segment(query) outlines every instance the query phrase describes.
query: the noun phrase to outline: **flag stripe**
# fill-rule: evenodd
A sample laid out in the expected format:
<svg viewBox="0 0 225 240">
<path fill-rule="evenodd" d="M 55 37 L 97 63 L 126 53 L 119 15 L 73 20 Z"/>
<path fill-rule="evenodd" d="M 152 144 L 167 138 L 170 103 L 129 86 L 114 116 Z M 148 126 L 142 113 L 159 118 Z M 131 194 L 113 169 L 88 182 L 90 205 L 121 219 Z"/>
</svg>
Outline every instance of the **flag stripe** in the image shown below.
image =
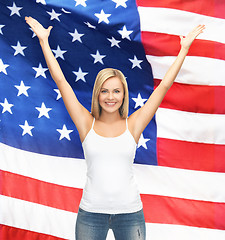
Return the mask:
<svg viewBox="0 0 225 240">
<path fill-rule="evenodd" d="M 86 173 L 86 162 L 82 159 L 70 158 L 50 156 L 42 154 L 33 153 L 31 152 L 18 149 L 8 146 L 5 144 L 0 143 L 0 160 L 0 169 L 14 173 L 41 180 L 42 181 L 52 183 L 69 187 L 83 188 L 85 183 Z"/>
<path fill-rule="evenodd" d="M 137 179 L 141 193 L 146 194 L 153 195 L 170 196 L 170 197 L 204 201 L 215 202 L 220 202 L 225 203 L 225 194 L 221 190 L 225 184 L 225 174 L 218 173 L 212 172 L 196 171 L 181 169 L 167 167 L 153 166 L 145 166 L 137 164 L 134 169 Z"/>
<path fill-rule="evenodd" d="M 207 240 L 223 240 L 225 237 L 225 231 L 221 230 L 217 230 L 204 228 L 191 227 L 179 225 L 165 224 L 156 224 L 152 223 L 154 224 L 149 224 L 150 231 L 149 232 L 149 239 L 158 240 L 169 240 L 174 239 L 179 240 L 177 239 L 187 240 L 191 240 L 189 239 L 196 240 L 202 239 Z"/>
<path fill-rule="evenodd" d="M 41 239 L 48 240 L 66 240 L 63 238 L 61 238 L 44 234 L 38 232 L 34 232 L 19 228 L 11 227 L 13 226 L 0 225 L 0 236 L 2 240 L 12 239 L 21 240 L 37 240 Z"/>
<path fill-rule="evenodd" d="M 180 49 L 180 39 L 178 36 L 174 35 L 170 35 L 165 33 L 161 33 L 151 32 L 142 31 L 141 35 L 144 48 L 147 55 L 160 56 L 176 56 L 178 53 Z M 225 60 L 225 44 L 220 43 L 218 42 L 208 41 L 206 40 L 196 39 L 193 43 L 189 50 L 188 55 L 189 56 L 199 56 L 219 59 L 224 60 Z M 164 43 L 167 42 L 167 44 Z"/>
<path fill-rule="evenodd" d="M 153 195 L 141 194 L 146 222 L 161 223 L 176 224 L 200 227 L 223 229 L 225 228 L 225 224 L 223 225 L 217 226 L 214 220 L 216 220 L 213 214 L 220 213 L 218 221 L 225 218 L 225 203 L 215 203 L 203 201 L 192 200 Z M 77 213 L 82 193 L 82 189 L 72 189 L 57 185 L 47 183 L 12 173 L 1 171 L 2 179 L 8 187 L 2 189 L 2 195 L 43 205 L 63 210 Z M 193 222 L 192 218 L 198 208 L 199 218 L 195 218 L 196 222 Z M 177 214 L 175 216 L 170 214 L 170 213 L 176 210 Z M 52 194 L 48 194 L 50 189 Z M 163 214 L 159 214 L 160 211 Z"/>
<path fill-rule="evenodd" d="M 213 144 L 218 144 L 225 145 L 225 129 L 223 128 L 225 121 L 225 115 L 217 114 L 212 114 L 194 113 L 175 110 L 163 108 L 159 108 L 156 114 L 158 125 L 158 137 L 163 138 L 179 140 L 184 141 L 197 142 Z"/>
<path fill-rule="evenodd" d="M 144 206 L 144 212 L 150 214 L 145 214 L 145 218 L 147 222 L 156 223 L 161 223 L 182 225 L 191 226 L 225 230 L 225 222 L 223 221 L 225 218 L 225 203 L 216 203 L 200 201 L 193 200 L 181 199 L 169 197 L 165 197 L 154 195 L 142 195 L 142 199 Z M 170 214 L 175 211 L 177 215 Z"/>
<path fill-rule="evenodd" d="M 191 29 L 196 26 L 200 24 L 205 24 L 208 29 L 197 38 L 207 40 L 223 43 L 225 43 L 225 36 L 221 33 L 225 27 L 225 19 L 218 18 L 214 18 L 190 12 L 173 9 L 162 8 L 146 7 L 138 7 L 138 9 L 140 16 L 141 31 L 164 33 L 174 35 L 180 36 L 181 35 L 186 36 Z M 176 20 L 179 19 L 179 21 Z"/>
<path fill-rule="evenodd" d="M 14 174 L 9 172 L 3 171 L 0 170 L 0 173 L 2 177 L 2 180 L 4 183 L 1 190 L 1 194 L 10 197 L 16 198 L 27 201 L 44 205 L 63 210 L 77 213 L 82 194 L 82 189 L 68 187 L 54 184 L 23 176 L 18 174 Z M 47 193 L 51 192 L 51 194 Z"/>
<path fill-rule="evenodd" d="M 225 87 L 214 86 L 196 85 L 178 83 L 174 83 L 167 93 L 165 97 L 160 106 L 160 107 L 191 112 L 205 113 L 212 114 L 225 114 L 225 107 L 223 103 L 225 94 Z M 155 78 L 154 83 L 156 88 L 162 80 L 156 79 Z M 195 104 L 190 104 L 194 101 L 192 100 L 195 99 Z"/>
<path fill-rule="evenodd" d="M 31 202 L 0 195 L 0 210 L 1 214 L 0 216 L 1 224 L 30 231 L 57 237 L 65 239 L 74 239 L 75 233 L 75 223 L 77 214 L 49 207 Z"/>
<path fill-rule="evenodd" d="M 134 170 L 141 194 L 146 194 L 161 195 L 182 198 L 216 202 L 225 202 L 225 193 L 221 192 L 225 184 L 225 175 L 220 173 L 213 173 L 184 170 L 180 169 L 138 164 L 134 164 Z M 1 148 L 0 155 L 1 162 L 0 163 L 0 168 L 5 171 L 14 173 L 28 178 L 34 178 L 40 181 L 52 183 L 57 186 L 60 185 L 80 189 L 82 184 L 76 181 L 76 178 L 81 179 L 85 174 L 85 168 L 78 168 L 79 171 L 75 171 L 78 166 L 81 166 L 86 163 L 82 160 L 72 159 L 70 167 L 73 171 L 66 171 L 67 174 L 58 173 L 56 169 L 62 169 L 65 165 L 65 159 L 64 158 L 52 157 L 24 151 L 7 146 L 3 144 L 0 144 Z M 55 161 L 54 170 L 49 171 L 49 167 L 52 163 Z M 10 158 L 14 155 L 20 156 L 20 154 L 23 154 L 24 158 Z M 44 168 L 42 167 L 42 159 L 48 167 Z M 75 178 L 75 180 L 68 182 L 70 178 Z M 177 179 L 181 179 L 178 184 Z M 197 181 L 199 185 L 195 185 Z M 147 183 L 155 183 L 153 184 L 145 184 Z M 38 158 L 38 161 L 34 160 Z M 164 176 L 163 178 L 159 176 Z"/>
<path fill-rule="evenodd" d="M 187 56 L 181 69 L 175 81 L 176 82 L 187 84 L 198 85 L 224 86 L 225 86 L 225 80 L 220 76 L 225 76 L 225 61 L 217 59 L 207 58 L 203 57 Z M 163 78 L 170 67 L 176 58 L 173 56 L 166 56 L 162 57 L 147 55 L 147 58 L 150 63 L 152 67 L 153 73 L 155 79 L 163 79 Z"/>
<path fill-rule="evenodd" d="M 161 138 L 157 138 L 157 148 L 158 164 L 161 166 L 165 166 L 169 167 L 186 169 L 202 171 L 219 172 L 225 172 L 225 163 L 224 159 L 225 153 L 225 145 L 219 145 L 211 144 L 199 143 L 184 141 L 169 139 Z M 180 152 L 182 152 L 182 158 L 180 158 Z M 174 151 L 174 149 L 179 149 L 179 151 Z"/>
<path fill-rule="evenodd" d="M 223 0 L 210 0 L 204 1 L 206 0 L 201 0 L 195 1 L 194 5 L 192 1 L 184 1 L 164 0 L 159 1 L 157 0 L 153 0 L 149 1 L 143 0 L 136 0 L 138 6 L 147 7 L 155 7 L 170 8 L 182 10 L 205 15 L 215 17 L 221 18 L 225 18 L 224 14 L 225 10 L 225 7 L 223 3 Z"/>
</svg>

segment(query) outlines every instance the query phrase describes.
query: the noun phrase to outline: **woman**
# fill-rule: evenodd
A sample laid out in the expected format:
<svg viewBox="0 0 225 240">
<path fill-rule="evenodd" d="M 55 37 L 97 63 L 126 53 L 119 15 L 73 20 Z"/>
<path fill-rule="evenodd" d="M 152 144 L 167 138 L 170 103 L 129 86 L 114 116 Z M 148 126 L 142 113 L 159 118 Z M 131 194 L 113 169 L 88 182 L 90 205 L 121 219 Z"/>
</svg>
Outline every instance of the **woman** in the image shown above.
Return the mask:
<svg viewBox="0 0 225 240">
<path fill-rule="evenodd" d="M 76 240 L 102 240 L 106 238 L 109 228 L 111 228 L 117 240 L 128 240 L 145 239 L 145 224 L 140 195 L 133 177 L 132 166 L 138 141 L 141 134 L 151 120 L 164 97 L 166 93 L 173 83 L 181 67 L 191 45 L 194 40 L 204 29 L 204 25 L 200 25 L 195 28 L 185 37 L 180 37 L 181 49 L 175 61 L 172 65 L 159 85 L 151 95 L 145 105 L 128 117 L 128 93 L 127 84 L 124 75 L 119 71 L 115 69 L 104 69 L 100 71 L 96 79 L 93 91 L 91 113 L 80 104 L 75 94 L 63 75 L 59 65 L 52 52 L 49 45 L 48 40 L 52 26 L 46 29 L 37 21 L 30 17 L 25 17 L 26 21 L 36 34 L 39 39 L 42 50 L 50 72 L 60 91 L 66 107 L 73 121 L 77 128 L 82 144 L 87 165 L 87 179 L 79 209 L 76 225 Z"/>
</svg>

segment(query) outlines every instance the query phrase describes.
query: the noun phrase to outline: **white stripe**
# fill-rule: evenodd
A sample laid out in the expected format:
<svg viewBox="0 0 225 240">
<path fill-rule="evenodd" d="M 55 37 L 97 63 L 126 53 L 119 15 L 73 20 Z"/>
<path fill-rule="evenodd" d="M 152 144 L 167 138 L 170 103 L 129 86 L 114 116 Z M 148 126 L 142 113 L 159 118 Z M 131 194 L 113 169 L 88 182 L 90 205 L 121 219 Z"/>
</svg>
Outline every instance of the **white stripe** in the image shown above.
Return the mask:
<svg viewBox="0 0 225 240">
<path fill-rule="evenodd" d="M 175 81 L 178 82 L 187 84 L 204 85 L 221 86 L 225 86 L 225 82 L 223 76 L 225 76 L 225 61 L 217 59 L 191 56 L 187 56 L 179 73 Z M 152 66 L 153 74 L 154 78 L 159 79 L 163 79 L 167 71 L 174 61 L 176 57 L 172 56 L 168 56 L 160 57 L 155 56 L 147 55 L 147 59 Z"/>
<path fill-rule="evenodd" d="M 191 227 L 178 225 L 160 224 L 147 224 L 147 239 L 152 240 L 224 240 L 225 238 L 225 231 L 221 230 L 208 229 L 204 228 Z"/>
<path fill-rule="evenodd" d="M 36 232 L 50 235 L 63 238 L 70 240 L 75 240 L 75 226 L 76 218 L 77 214 L 64 211 L 16 199 L 11 198 L 0 195 L 0 222 L 5 225 Z M 146 223 L 146 233 L 147 235 L 146 240 L 172 240 L 170 239 L 178 240 L 182 239 L 183 240 L 197 240 L 201 239 L 208 240 L 225 240 L 225 231 L 211 229 L 199 228 L 178 225 L 158 224 Z M 111 230 L 110 230 L 107 237 L 107 240 L 114 240 L 113 234 Z"/>
<path fill-rule="evenodd" d="M 219 114 L 212 114 L 194 113 L 163 108 L 159 108 L 156 113 L 157 129 L 157 136 L 161 138 L 173 139 L 178 140 L 194 142 L 214 144 L 218 144 L 225 145 L 225 130 L 224 126 L 225 122 L 225 115 Z"/>
<path fill-rule="evenodd" d="M 48 234 L 53 236 L 60 237 L 67 239 L 74 239 L 75 232 L 75 228 L 76 214 L 71 212 L 56 209 L 48 207 L 42 205 L 29 202 L 0 195 L 0 223 L 10 226 L 14 227 L 28 230 L 40 233 Z"/>
<path fill-rule="evenodd" d="M 0 169 L 11 172 L 47 182 L 61 185 L 70 187 L 83 188 L 85 183 L 86 177 L 86 164 L 84 159 L 76 159 L 61 157 L 57 157 L 24 151 L 19 149 L 8 146 L 0 142 Z"/>
<path fill-rule="evenodd" d="M 217 202 L 225 203 L 225 191 L 220 189 L 224 189 L 225 183 L 225 174 L 223 173 L 205 172 L 188 170 L 165 167 L 153 166 L 137 164 L 134 169 L 136 178 L 138 183 L 139 187 L 141 193 L 148 194 L 173 197 L 187 199 L 204 201 Z"/>
<path fill-rule="evenodd" d="M 225 187 L 225 174 L 219 173 L 202 172 L 154 166 L 143 165 L 139 164 L 134 164 L 134 169 L 141 194 L 151 194 L 198 200 L 217 202 L 225 202 L 225 192 L 220 190 Z M 72 187 L 81 188 L 84 183 L 79 182 L 79 178 L 85 179 L 86 172 L 84 167 L 84 161 L 77 159 L 67 159 L 47 156 L 28 152 L 16 149 L 0 143 L 0 169 L 11 172 L 30 177 L 34 177 L 39 180 Z M 69 168 L 65 162 L 66 160 L 69 166 Z"/>
<path fill-rule="evenodd" d="M 225 26 L 225 20 L 220 18 L 216 18 L 194 13 L 190 12 L 166 8 L 142 7 L 137 7 L 140 15 L 141 31 L 145 31 L 154 32 L 164 33 L 176 35 L 187 35 L 193 28 L 199 24 L 205 24 L 206 28 L 202 34 L 197 38 L 207 40 L 216 41 L 221 43 L 225 43 L 225 34 L 220 34 L 224 32 Z"/>
</svg>

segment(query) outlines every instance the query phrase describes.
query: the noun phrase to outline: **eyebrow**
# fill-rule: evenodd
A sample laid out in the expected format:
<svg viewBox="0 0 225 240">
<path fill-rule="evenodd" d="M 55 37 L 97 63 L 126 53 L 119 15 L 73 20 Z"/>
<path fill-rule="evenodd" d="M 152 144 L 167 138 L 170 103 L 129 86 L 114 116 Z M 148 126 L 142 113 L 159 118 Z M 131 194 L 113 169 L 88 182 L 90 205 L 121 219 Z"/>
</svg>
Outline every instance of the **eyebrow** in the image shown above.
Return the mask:
<svg viewBox="0 0 225 240">
<path fill-rule="evenodd" d="M 122 88 L 119 87 L 114 89 L 112 90 L 120 90 Z M 106 88 L 101 88 L 101 90 L 104 89 L 105 90 L 109 90 Z"/>
</svg>

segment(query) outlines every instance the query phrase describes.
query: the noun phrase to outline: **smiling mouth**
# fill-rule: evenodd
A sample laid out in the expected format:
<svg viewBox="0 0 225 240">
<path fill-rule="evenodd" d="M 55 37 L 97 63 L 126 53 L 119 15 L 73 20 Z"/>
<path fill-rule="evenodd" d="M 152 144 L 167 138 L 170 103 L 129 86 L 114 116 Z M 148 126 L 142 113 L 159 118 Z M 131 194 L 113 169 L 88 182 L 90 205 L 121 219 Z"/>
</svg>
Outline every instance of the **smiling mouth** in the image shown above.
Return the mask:
<svg viewBox="0 0 225 240">
<path fill-rule="evenodd" d="M 106 102 L 105 101 L 106 105 L 111 106 L 113 106 L 117 103 L 115 102 Z"/>
</svg>

